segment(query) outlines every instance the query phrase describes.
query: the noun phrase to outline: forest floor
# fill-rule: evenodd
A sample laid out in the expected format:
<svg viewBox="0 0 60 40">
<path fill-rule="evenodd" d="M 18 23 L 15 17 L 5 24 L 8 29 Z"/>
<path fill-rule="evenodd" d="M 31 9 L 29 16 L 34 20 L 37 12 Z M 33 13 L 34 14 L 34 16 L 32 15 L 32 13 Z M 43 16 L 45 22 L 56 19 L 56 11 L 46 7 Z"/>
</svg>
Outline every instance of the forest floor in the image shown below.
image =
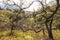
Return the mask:
<svg viewBox="0 0 60 40">
<path fill-rule="evenodd" d="M 10 31 L 4 31 L 0 32 L 0 40 L 50 40 L 48 36 L 47 31 L 45 31 L 45 36 L 42 31 L 38 33 L 36 33 L 33 31 L 31 31 L 23 32 L 19 30 L 17 31 L 18 30 L 14 30 L 13 33 L 13 35 L 9 35 L 10 33 Z M 55 40 L 60 40 L 60 31 L 58 30 L 53 30 L 53 36 Z"/>
</svg>

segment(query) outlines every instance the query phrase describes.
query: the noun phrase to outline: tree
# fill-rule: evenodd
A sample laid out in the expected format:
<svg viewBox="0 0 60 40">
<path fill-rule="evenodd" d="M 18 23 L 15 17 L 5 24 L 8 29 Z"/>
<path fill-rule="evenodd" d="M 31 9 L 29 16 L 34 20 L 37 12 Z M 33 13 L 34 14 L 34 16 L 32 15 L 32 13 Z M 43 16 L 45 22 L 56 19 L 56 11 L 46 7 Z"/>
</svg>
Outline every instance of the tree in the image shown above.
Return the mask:
<svg viewBox="0 0 60 40">
<path fill-rule="evenodd" d="M 13 13 L 10 17 L 11 21 L 12 19 L 11 24 L 11 32 L 10 36 L 13 32 L 14 28 L 18 22 L 18 21 L 22 19 L 23 16 L 21 15 L 24 11 L 24 9 L 26 9 L 30 7 L 34 2 L 34 1 L 30 4 L 28 5 L 30 6 L 26 7 L 22 8 L 22 7 L 24 3 L 20 0 L 21 1 L 20 6 L 18 5 L 13 1 L 14 5 L 17 5 L 20 9 L 19 8 L 18 13 L 14 14 Z M 24 31 L 22 27 L 20 28 Z M 5 4 L 8 5 L 10 4 Z M 8 0 L 8 1 L 9 1 L 10 0 Z M 19 15 L 20 15 L 20 16 L 19 17 Z"/>
<path fill-rule="evenodd" d="M 59 0 L 56 0 L 56 4 L 57 4 L 56 8 L 53 12 L 52 10 L 52 14 L 49 16 L 48 17 L 44 15 L 41 15 L 46 19 L 45 22 L 46 28 L 48 32 L 49 37 L 53 40 L 55 39 L 53 39 L 52 30 L 52 26 L 53 18 L 57 11 L 58 11 L 59 7 L 60 3 L 59 5 Z M 45 8 L 43 3 L 40 1 L 39 2 L 41 3 L 42 7 L 43 7 L 42 12 L 45 12 L 45 15 L 47 13 L 46 10 L 47 7 Z M 48 23 L 49 23 L 49 24 L 48 25 Z"/>
</svg>

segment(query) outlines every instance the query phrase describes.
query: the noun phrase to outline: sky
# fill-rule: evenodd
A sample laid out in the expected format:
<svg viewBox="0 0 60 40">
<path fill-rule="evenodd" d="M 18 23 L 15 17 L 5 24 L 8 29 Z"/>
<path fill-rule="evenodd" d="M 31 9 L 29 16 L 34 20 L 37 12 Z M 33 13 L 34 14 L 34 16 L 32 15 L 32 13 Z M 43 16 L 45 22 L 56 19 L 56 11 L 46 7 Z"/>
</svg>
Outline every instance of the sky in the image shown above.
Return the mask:
<svg viewBox="0 0 60 40">
<path fill-rule="evenodd" d="M 14 4 L 13 3 L 12 1 L 13 1 L 18 5 L 20 5 L 20 1 L 23 1 L 24 2 L 24 6 L 23 7 L 28 5 L 33 1 L 35 2 L 27 9 L 24 10 L 28 11 L 32 11 L 37 10 L 40 6 L 41 8 L 40 2 L 39 4 L 38 0 L 11 0 L 7 2 L 10 4 Z M 47 2 L 47 4 L 51 1 L 53 0 L 47 0 L 46 4 Z M 0 0 L 1 3 L 3 1 L 1 0 Z M 1 4 L 0 6 L 2 6 Z"/>
<path fill-rule="evenodd" d="M 38 9 L 40 7 L 40 3 L 36 0 L 24 0 L 24 3 L 26 3 L 26 5 L 30 5 L 28 4 L 31 3 L 32 1 L 36 1 L 27 9 L 24 9 L 28 11 L 33 11 Z M 20 2 L 19 1 L 21 0 L 12 0 L 19 5 Z M 47 4 L 48 3 L 52 0 L 47 0 Z"/>
</svg>

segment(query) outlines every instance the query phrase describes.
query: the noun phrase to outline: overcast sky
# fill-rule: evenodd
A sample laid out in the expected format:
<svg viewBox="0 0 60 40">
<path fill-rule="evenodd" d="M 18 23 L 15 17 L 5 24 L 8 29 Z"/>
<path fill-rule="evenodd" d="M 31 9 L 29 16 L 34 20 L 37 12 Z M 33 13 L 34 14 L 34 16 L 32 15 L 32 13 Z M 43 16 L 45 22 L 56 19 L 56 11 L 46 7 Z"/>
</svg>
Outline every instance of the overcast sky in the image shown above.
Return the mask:
<svg viewBox="0 0 60 40">
<path fill-rule="evenodd" d="M 38 5 L 40 5 L 38 1 L 38 0 L 23 0 L 24 3 L 26 5 L 28 5 L 33 1 L 35 2 L 27 9 L 25 10 L 29 11 L 33 11 L 34 9 L 37 10 L 40 6 Z M 20 5 L 20 1 L 22 1 L 22 0 L 13 0 L 16 4 Z M 7 3 L 12 4 L 13 4 L 12 0 Z M 47 5 L 50 1 L 52 0 L 47 0 Z M 1 3 L 3 1 L 1 0 L 0 0 Z"/>
<path fill-rule="evenodd" d="M 36 10 L 40 7 L 40 3 L 36 0 L 24 0 L 24 3 L 27 5 L 33 1 L 36 1 L 27 9 L 26 10 L 32 11 Z M 12 0 L 19 5 L 20 1 L 21 0 Z M 52 0 L 47 0 L 47 4 L 48 3 Z"/>
</svg>

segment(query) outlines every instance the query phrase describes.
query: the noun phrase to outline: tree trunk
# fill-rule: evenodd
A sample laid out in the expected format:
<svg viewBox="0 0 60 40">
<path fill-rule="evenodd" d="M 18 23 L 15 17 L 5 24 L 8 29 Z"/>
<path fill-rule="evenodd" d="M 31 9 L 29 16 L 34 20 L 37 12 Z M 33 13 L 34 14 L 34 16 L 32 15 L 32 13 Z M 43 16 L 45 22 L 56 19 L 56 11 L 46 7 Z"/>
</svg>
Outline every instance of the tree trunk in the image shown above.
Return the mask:
<svg viewBox="0 0 60 40">
<path fill-rule="evenodd" d="M 50 39 L 54 40 L 52 32 L 52 30 L 48 30 L 48 35 Z"/>
<path fill-rule="evenodd" d="M 44 36 L 45 34 L 45 33 L 44 29 L 42 29 L 43 33 Z"/>
<path fill-rule="evenodd" d="M 10 35 L 13 35 L 14 25 L 13 23 L 12 23 Z"/>
<path fill-rule="evenodd" d="M 53 16 L 52 18 L 49 25 L 50 29 L 49 30 L 50 33 L 49 34 L 50 38 L 52 38 L 52 40 L 54 40 L 52 32 L 52 28 Z"/>
<path fill-rule="evenodd" d="M 50 39 L 55 40 L 53 39 L 52 28 L 52 21 L 49 26 L 48 23 L 48 22 L 45 22 L 46 27 L 48 32 L 48 35 Z"/>
<path fill-rule="evenodd" d="M 11 35 L 13 32 L 13 25 L 11 28 Z"/>
</svg>

